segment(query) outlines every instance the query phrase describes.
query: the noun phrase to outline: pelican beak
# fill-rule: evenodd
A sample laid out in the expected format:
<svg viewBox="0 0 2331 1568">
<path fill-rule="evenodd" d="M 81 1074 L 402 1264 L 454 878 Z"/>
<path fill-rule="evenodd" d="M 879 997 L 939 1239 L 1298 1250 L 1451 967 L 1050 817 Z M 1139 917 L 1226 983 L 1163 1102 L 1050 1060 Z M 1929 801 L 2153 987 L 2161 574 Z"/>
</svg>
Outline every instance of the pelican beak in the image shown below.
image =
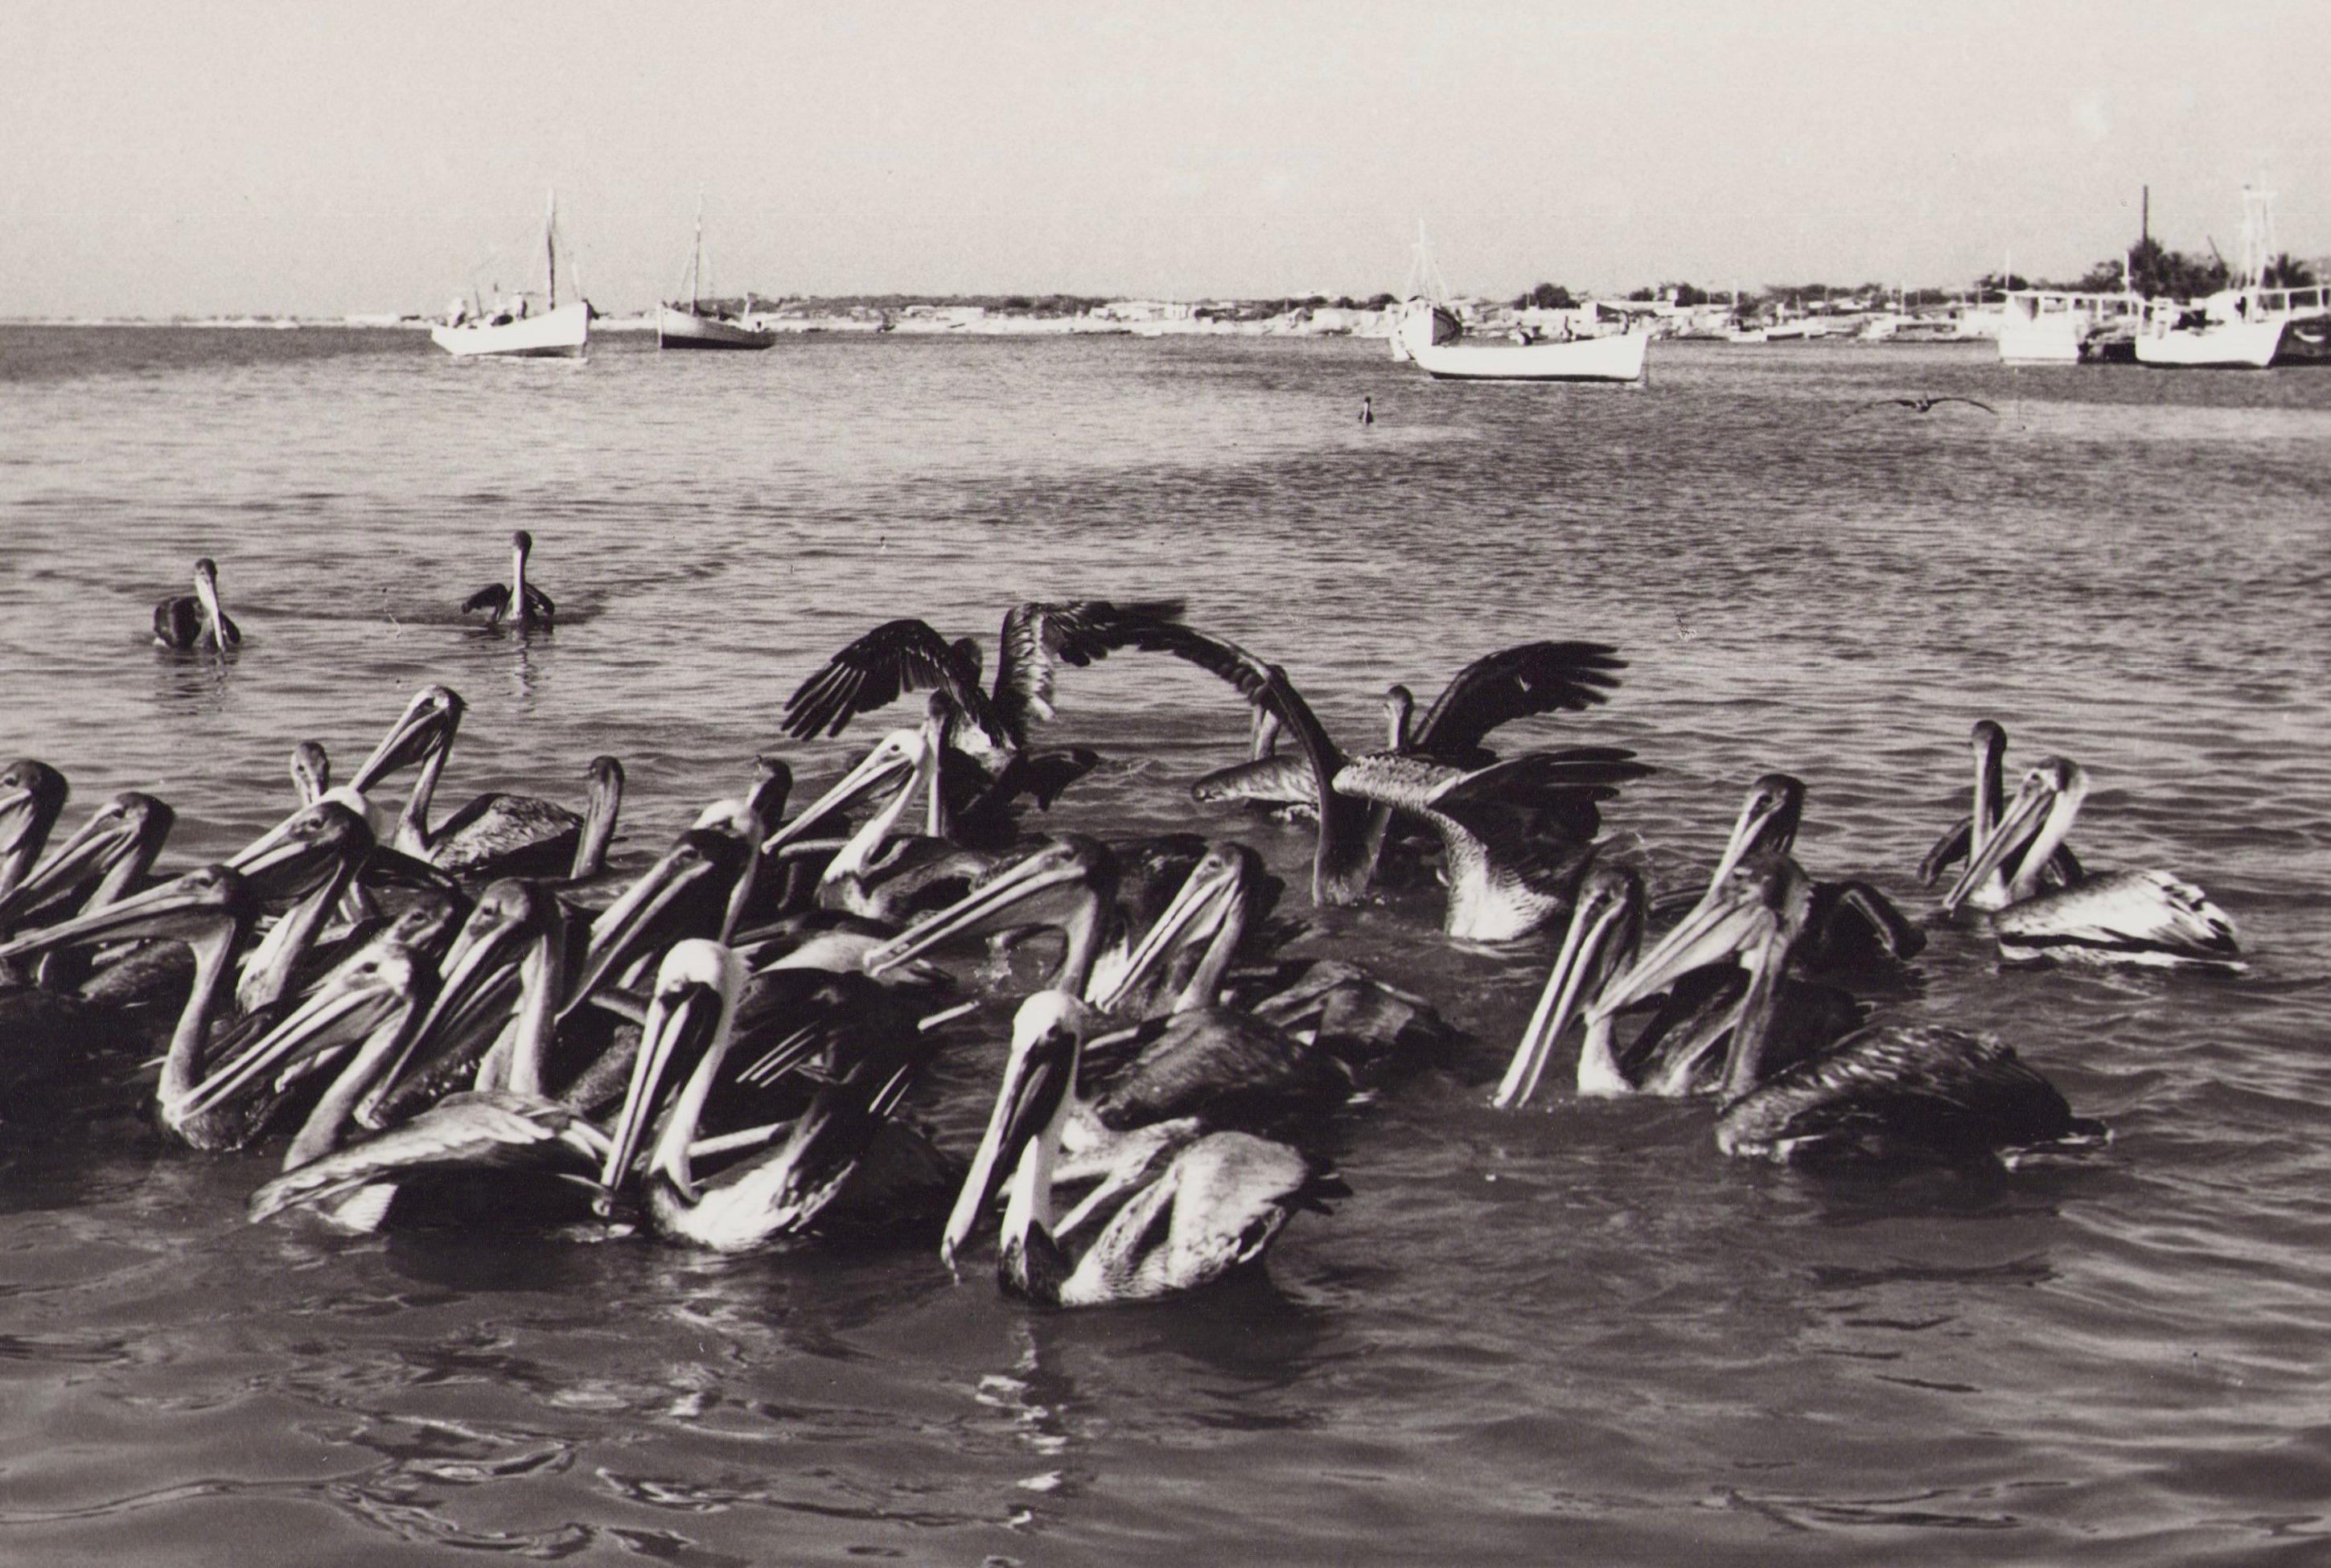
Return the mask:
<svg viewBox="0 0 2331 1568">
<path fill-rule="evenodd" d="M 894 732 L 838 782 L 792 820 L 762 841 L 762 853 L 774 853 L 804 837 L 811 827 L 852 807 L 885 788 L 913 779 L 918 761 L 909 746 L 900 742 L 899 736 L 912 736 L 918 746 L 921 737 L 914 731 Z"/>
<path fill-rule="evenodd" d="M 986 1205 L 1018 1167 L 1030 1145 L 1046 1134 L 1073 1092 L 1077 1057 L 1080 1049 L 1081 1005 L 1061 993 L 1038 993 L 1023 1003 L 1015 1023 L 1013 1045 L 989 1121 L 943 1231 L 939 1256 L 950 1270 Z"/>
<path fill-rule="evenodd" d="M 1220 930 L 1244 880 L 1244 869 L 1234 857 L 1210 855 L 1193 869 L 1167 905 L 1126 958 L 1121 974 L 1096 1005 L 1103 1012 L 1114 1012 L 1124 1007 L 1171 952 L 1185 943 L 1213 936 Z"/>
<path fill-rule="evenodd" d="M 541 936 L 544 925 L 530 888 L 508 879 L 489 886 L 458 934 L 442 965 L 442 979 L 432 1004 L 352 1113 L 358 1125 L 376 1129 L 400 1121 L 405 1098 L 433 1094 L 487 1050 L 510 1015 L 515 999 L 518 966 L 528 944 Z M 439 1047 L 420 1079 L 408 1079 L 408 1070 L 426 1041 Z"/>
<path fill-rule="evenodd" d="M 1708 965 L 1736 960 L 1760 941 L 1774 926 L 1774 912 L 1762 898 L 1735 885 L 1717 889 L 1649 952 L 1645 954 L 1586 1008 L 1585 1018 L 1594 1024 L 1670 987 L 1681 976 Z"/>
<path fill-rule="evenodd" d="M 1595 876 L 1583 888 L 1561 949 L 1491 1104 L 1506 1110 L 1527 1104 L 1536 1093 L 1554 1046 L 1575 1013 L 1589 985 L 1606 983 L 1641 935 L 1641 888 L 1630 879 Z"/>
<path fill-rule="evenodd" d="M 1761 845 L 1785 853 L 1793 847 L 1796 829 L 1785 820 L 1791 813 L 1790 786 L 1794 783 L 1784 775 L 1768 775 L 1753 785 L 1745 801 L 1709 881 L 1710 889 L 1718 889 L 1746 855 Z M 1776 832 L 1774 823 L 1783 824 Z"/>
<path fill-rule="evenodd" d="M 1970 854 L 1965 870 L 1941 901 L 1944 913 L 1955 913 L 1962 902 L 1990 875 L 2000 869 L 2009 856 L 2024 848 L 2040 832 L 2046 815 L 2059 794 L 2053 781 L 2040 768 L 2028 773 L 1993 832 L 1981 847 Z"/>
<path fill-rule="evenodd" d="M 459 696 L 443 687 L 431 687 L 415 695 L 395 725 L 351 775 L 347 788 L 361 795 L 389 775 L 423 762 L 435 751 L 452 746 L 465 706 Z"/>
<path fill-rule="evenodd" d="M 404 1024 L 409 1029 L 432 983 L 427 969 L 402 957 L 377 960 L 334 975 L 276 1026 L 195 1085 L 177 1114 L 186 1118 L 205 1112 L 244 1091 L 255 1079 L 277 1067 L 312 1058 L 336 1047 L 356 1043 L 376 1031 L 402 1010 Z"/>
<path fill-rule="evenodd" d="M 1054 888 L 1088 881 L 1089 872 L 1084 864 L 1050 846 L 989 877 L 962 898 L 867 955 L 864 966 L 869 974 L 879 975 L 910 961 L 952 937 L 969 932 L 999 928 L 1003 914 Z"/>
<path fill-rule="evenodd" d="M 124 807 L 127 797 L 117 797 L 64 843 L 42 860 L 24 880 L 0 898 L 0 929 L 91 878 L 134 847 L 139 827 Z"/>
<path fill-rule="evenodd" d="M 602 1168 L 601 1185 L 606 1194 L 615 1193 L 629 1171 L 657 1104 L 657 1092 L 674 1061 L 684 1052 L 699 1061 L 714 1050 L 724 1049 L 743 967 L 733 953 L 720 945 L 699 939 L 676 944 L 663 962 L 642 1028 L 630 1084 L 617 1114 Z M 693 1194 L 686 1152 L 711 1087 L 709 1074 L 691 1080 L 671 1117 L 668 1135 L 657 1150 L 657 1163 L 683 1192 Z"/>
<path fill-rule="evenodd" d="M 710 831 L 691 830 L 684 833 L 668 852 L 642 873 L 621 897 L 594 919 L 583 964 L 567 987 L 558 1012 L 562 1019 L 583 1003 L 592 992 L 633 962 L 651 952 L 663 933 L 667 917 L 692 890 L 722 870 L 723 844 L 739 842 Z M 704 929 L 717 929 L 718 921 L 708 923 Z M 749 852 L 749 846 L 738 843 L 739 849 Z"/>
<path fill-rule="evenodd" d="M 174 881 L 44 927 L 0 946 L 0 960 L 11 959 L 62 946 L 132 936 L 176 935 L 188 912 L 209 911 L 224 918 L 249 918 L 256 903 L 249 888 L 238 873 L 224 866 L 209 866 L 187 873 Z"/>
</svg>

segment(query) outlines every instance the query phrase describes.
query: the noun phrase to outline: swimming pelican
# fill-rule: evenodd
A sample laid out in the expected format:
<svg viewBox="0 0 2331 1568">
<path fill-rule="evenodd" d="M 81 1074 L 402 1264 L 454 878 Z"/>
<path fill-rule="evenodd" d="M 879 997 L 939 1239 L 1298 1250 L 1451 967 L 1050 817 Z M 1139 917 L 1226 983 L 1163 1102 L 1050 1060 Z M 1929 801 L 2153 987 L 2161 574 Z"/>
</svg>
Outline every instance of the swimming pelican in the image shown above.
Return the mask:
<svg viewBox="0 0 2331 1568">
<path fill-rule="evenodd" d="M 1948 866 L 1981 850 L 1994 832 L 2004 809 L 2003 762 L 2008 740 L 2003 727 L 1986 717 L 1974 723 L 1969 739 L 1974 765 L 1974 794 L 1970 814 L 1947 830 L 1929 851 L 1918 868 L 1921 886 L 1932 887 Z M 2009 875 L 2017 868 L 2019 851 L 2012 851 L 1963 899 L 1963 906 L 1989 913 L 2007 904 Z M 2080 880 L 2085 874 L 2069 844 L 2060 844 L 2040 873 L 2043 886 L 2060 888 Z"/>
<path fill-rule="evenodd" d="M 549 596 L 527 580 L 526 567 L 534 542 L 530 533 L 521 528 L 512 533 L 511 581 L 508 584 L 491 584 L 480 589 L 462 603 L 463 613 L 487 610 L 489 627 L 499 625 L 507 617 L 517 628 L 552 627 L 557 608 Z"/>
<path fill-rule="evenodd" d="M 2007 890 L 2008 903 L 1989 917 L 2003 961 L 2016 964 L 2054 959 L 2070 962 L 2245 968 L 2234 924 L 2202 889 L 2166 872 L 2146 870 L 2088 875 L 2052 892 L 2043 888 L 2041 873 L 2069 834 L 2091 785 L 2085 769 L 2067 759 L 2050 758 L 2030 770 L 2001 822 L 1943 899 L 1946 914 L 1956 909 L 2018 851 L 2022 857 Z"/>
<path fill-rule="evenodd" d="M 792 1029 L 751 1069 L 765 1081 L 815 1057 L 822 1060 L 821 1082 L 788 1120 L 723 1141 L 756 1140 L 775 1145 L 737 1159 L 709 1176 L 699 1174 L 699 1133 L 708 1105 L 729 1060 L 742 968 L 732 952 L 710 942 L 677 944 L 666 956 L 648 1014 L 633 1082 L 613 1135 L 601 1183 L 611 1191 L 619 1186 L 674 1057 L 694 1051 L 698 1059 L 648 1157 L 646 1201 L 652 1224 L 662 1235 L 717 1250 L 733 1251 L 826 1230 L 853 1207 L 860 1221 L 892 1227 L 918 1213 L 936 1222 L 962 1174 L 918 1133 L 890 1119 L 933 1049 L 918 1027 L 914 1009 L 857 977 L 832 975 L 813 1006 L 788 1010 Z M 873 1194 L 852 1190 L 876 1184 L 883 1190 Z"/>
<path fill-rule="evenodd" d="M 238 626 L 222 609 L 217 588 L 215 563 L 207 556 L 194 563 L 194 594 L 166 597 L 157 603 L 153 616 L 154 640 L 157 645 L 176 651 L 186 651 L 206 646 L 224 651 L 238 647 L 243 638 Z"/>
<path fill-rule="evenodd" d="M 1084 601 L 1019 603 L 1004 619 L 993 690 L 980 690 L 982 656 L 977 641 L 966 638 L 951 644 L 923 621 L 904 618 L 878 626 L 836 653 L 824 667 L 804 680 L 788 699 L 784 727 L 796 740 L 839 735 L 853 717 L 884 707 L 902 694 L 932 688 L 942 693 L 951 713 L 964 721 L 951 737 L 995 765 L 1026 747 L 1031 725 L 1054 717 L 1052 697 L 1058 666 L 1084 667 L 1139 641 L 1150 629 L 1178 621 L 1185 606 L 1177 600 L 1126 602 Z"/>
<path fill-rule="evenodd" d="M 1118 1209 L 1079 1255 L 1069 1252 L 1055 1231 L 1052 1187 L 1090 1012 L 1065 993 L 1046 991 L 1028 998 L 1015 1017 L 1011 1051 L 992 1116 L 941 1239 L 941 1258 L 951 1269 L 988 1202 L 1009 1185 L 999 1236 L 998 1279 L 1007 1292 L 1045 1303 L 1074 1307 L 1152 1298 L 1197 1288 L 1259 1258 L 1292 1213 L 1336 1190 L 1293 1148 L 1240 1132 L 1213 1133 L 1185 1144 Z"/>
<path fill-rule="evenodd" d="M 174 824 L 175 811 L 157 798 L 137 792 L 123 792 L 98 810 L 84 826 L 0 895 L 0 934 L 33 928 L 85 908 L 100 907 L 141 889 Z"/>
<path fill-rule="evenodd" d="M 1726 1101 L 1715 1132 L 1722 1153 L 1791 1164 L 1915 1163 L 1960 1164 L 2004 1157 L 2034 1145 L 2094 1138 L 2105 1133 L 2100 1124 L 2073 1116 L 2061 1095 L 2005 1045 L 1943 1026 L 1898 1025 L 1864 1028 L 1802 1060 L 1776 1069 L 1768 1059 L 1771 1027 L 1790 946 L 1805 930 L 1812 910 L 1811 880 L 1784 856 L 1759 851 L 1739 863 L 1715 907 L 1702 953 L 1673 955 L 1679 964 L 1726 947 L 1748 969 L 1749 984 L 1726 1064 Z M 1594 1012 L 1608 1012 L 1639 999 L 1663 978 L 1660 970 L 1646 963 L 1596 1003 Z"/>
<path fill-rule="evenodd" d="M 301 804 L 312 804 L 329 792 L 331 773 L 328 754 L 321 744 L 312 739 L 300 742 L 291 754 L 289 767 L 295 792 Z"/>
</svg>

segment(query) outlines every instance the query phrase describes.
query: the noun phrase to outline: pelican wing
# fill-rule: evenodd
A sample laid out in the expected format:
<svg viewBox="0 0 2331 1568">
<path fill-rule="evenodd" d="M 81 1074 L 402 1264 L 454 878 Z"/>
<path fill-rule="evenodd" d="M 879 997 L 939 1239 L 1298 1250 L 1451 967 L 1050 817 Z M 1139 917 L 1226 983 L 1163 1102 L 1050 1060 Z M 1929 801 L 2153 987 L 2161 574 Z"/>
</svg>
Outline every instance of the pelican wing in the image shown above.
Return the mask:
<svg viewBox="0 0 2331 1568">
<path fill-rule="evenodd" d="M 2060 1094 L 2005 1045 L 1944 1027 L 1864 1029 L 1816 1057 L 1784 1069 L 1723 1108 L 1717 1139 L 1725 1152 L 1798 1163 L 1817 1160 L 1957 1160 L 2060 1138 L 2094 1127 L 2073 1117 Z"/>
<path fill-rule="evenodd" d="M 1339 1189 L 1319 1178 L 1301 1155 L 1286 1145 L 1242 1134 L 1223 1133 L 1202 1138 L 1180 1151 L 1157 1178 L 1127 1202 L 1094 1240 L 1060 1291 L 1065 1305 L 1154 1297 L 1199 1287 L 1259 1257 L 1297 1207 L 1318 1207 L 1317 1193 Z"/>
<path fill-rule="evenodd" d="M 1973 817 L 1963 816 L 1938 838 L 1921 860 L 1917 874 L 1921 887 L 1932 887 L 1948 867 L 1966 858 L 1973 847 Z"/>
<path fill-rule="evenodd" d="M 1120 648 L 1134 644 L 1152 627 L 1178 622 L 1185 604 L 1177 599 L 1118 603 L 1102 600 L 1021 603 L 1008 613 L 1003 624 L 994 703 L 1019 744 L 1024 744 L 1026 726 L 1055 717 L 1051 700 L 1058 665 L 1084 668 Z"/>
<path fill-rule="evenodd" d="M 1337 1061 L 1252 1016 L 1229 1009 L 1199 1007 L 1145 1024 L 1133 1033 L 1138 1051 L 1127 1065 L 1101 1086 L 1091 1103 L 1102 1125 L 1121 1131 L 1185 1116 L 1202 1116 L 1210 1125 L 1264 1125 L 1303 1111 L 1332 1108 L 1348 1098 L 1352 1085 L 1348 1072 Z"/>
<path fill-rule="evenodd" d="M 992 703 L 979 689 L 975 670 L 966 670 L 963 657 L 925 622 L 909 618 L 882 623 L 836 652 L 824 667 L 804 680 L 787 700 L 783 727 L 796 740 L 839 735 L 852 718 L 892 703 L 903 694 L 932 689 L 944 689 L 959 711 L 995 733 Z"/>
<path fill-rule="evenodd" d="M 1521 644 L 1483 656 L 1460 670 L 1437 698 L 1411 739 L 1415 749 L 1440 753 L 1476 749 L 1490 731 L 1518 717 L 1545 713 L 1579 711 L 1605 701 L 1625 663 L 1612 646 L 1593 641 L 1547 641 Z"/>
<path fill-rule="evenodd" d="M 408 1122 L 310 1161 L 261 1187 L 250 1202 L 249 1219 L 259 1221 L 293 1204 L 320 1202 L 376 1181 L 396 1181 L 420 1173 L 488 1166 L 534 1165 L 558 1148 L 582 1146 L 575 1129 L 579 1118 L 569 1107 L 537 1097 L 490 1089 L 450 1096 Z"/>
<path fill-rule="evenodd" d="M 463 602 L 461 609 L 464 613 L 483 610 L 490 613 L 490 620 L 498 621 L 507 613 L 510 606 L 510 591 L 506 584 L 493 584 L 481 588 Z"/>
<path fill-rule="evenodd" d="M 2003 945 L 2069 955 L 2142 958 L 2149 955 L 2171 960 L 2239 964 L 2240 947 L 2233 922 L 2197 887 L 2158 870 L 2132 870 L 2105 874 L 2056 892 L 2042 894 L 1994 914 L 1992 924 Z"/>
<path fill-rule="evenodd" d="M 1280 805 L 1310 805 L 1315 802 L 1318 788 L 1307 757 L 1298 753 L 1281 753 L 1218 769 L 1201 776 L 1190 785 L 1193 797 L 1203 803 L 1238 800 Z"/>
</svg>

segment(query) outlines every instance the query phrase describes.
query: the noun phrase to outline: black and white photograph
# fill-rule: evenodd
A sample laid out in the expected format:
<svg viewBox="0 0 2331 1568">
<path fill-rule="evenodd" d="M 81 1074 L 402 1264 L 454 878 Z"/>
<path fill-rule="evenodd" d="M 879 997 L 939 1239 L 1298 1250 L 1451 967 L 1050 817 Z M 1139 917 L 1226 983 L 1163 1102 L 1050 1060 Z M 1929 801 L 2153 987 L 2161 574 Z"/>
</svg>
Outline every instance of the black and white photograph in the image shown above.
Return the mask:
<svg viewBox="0 0 2331 1568">
<path fill-rule="evenodd" d="M 0 7 L 0 1564 L 918 1564 L 2307 1565 L 2331 1561 L 2331 12 L 2307 0 L 1108 1 L 15 0 Z"/>
</svg>

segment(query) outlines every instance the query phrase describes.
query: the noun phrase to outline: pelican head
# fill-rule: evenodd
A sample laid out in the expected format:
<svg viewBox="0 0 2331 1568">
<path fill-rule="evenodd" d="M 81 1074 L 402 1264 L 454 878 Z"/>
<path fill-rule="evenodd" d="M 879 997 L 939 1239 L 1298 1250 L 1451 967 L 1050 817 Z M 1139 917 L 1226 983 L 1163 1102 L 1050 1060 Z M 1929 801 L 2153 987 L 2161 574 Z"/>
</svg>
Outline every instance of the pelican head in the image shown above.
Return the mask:
<svg viewBox="0 0 2331 1568">
<path fill-rule="evenodd" d="M 1585 998 L 1601 993 L 1637 953 L 1643 932 L 1647 896 L 1641 877 L 1629 869 L 1597 863 L 1580 882 L 1571 923 L 1536 1008 L 1491 1102 L 1498 1108 L 1515 1108 L 1534 1098 L 1554 1046 Z M 1607 1025 L 1607 1013 L 1594 1023 L 1598 1031 Z"/>
<path fill-rule="evenodd" d="M 2063 757 L 2046 758 L 2027 771 L 2014 797 L 1984 842 L 1971 854 L 1965 870 L 1943 898 L 1945 913 L 1955 912 L 1988 877 L 2002 869 L 2010 855 L 2022 852 L 2009 895 L 2011 901 L 2029 898 L 2038 888 L 2041 870 L 2067 835 L 2091 786 L 2088 774 L 2079 765 Z"/>
<path fill-rule="evenodd" d="M 775 853 L 804 836 L 811 827 L 843 813 L 888 788 L 911 788 L 912 784 L 936 773 L 935 748 L 923 727 L 894 729 L 882 736 L 872 750 L 814 802 L 761 843 L 764 853 Z"/>
<path fill-rule="evenodd" d="M 0 945 L 0 961 L 64 946 L 139 936 L 194 940 L 228 922 L 245 927 L 258 915 L 259 900 L 243 876 L 225 865 L 210 865 L 192 870 L 168 883 L 62 921 Z"/>
<path fill-rule="evenodd" d="M 1812 883 L 1786 854 L 1768 850 L 1755 850 L 1746 854 L 1684 919 L 1603 992 L 1585 1011 L 1590 1025 L 1670 987 L 1681 975 L 1709 965 L 1746 959 L 1774 944 L 1784 947 L 1803 929 L 1811 914 Z"/>
<path fill-rule="evenodd" d="M 727 1047 L 737 998 L 744 982 L 743 965 L 731 948 L 709 940 L 690 939 L 674 944 L 660 965 L 627 1093 L 618 1112 L 601 1176 L 601 1186 L 612 1194 L 627 1174 L 656 1104 L 656 1092 L 676 1059 L 684 1053 L 698 1060 Z M 685 1152 L 710 1090 L 711 1074 L 693 1076 L 684 1093 L 689 1102 L 675 1107 L 670 1124 L 680 1136 L 663 1139 L 656 1151 L 656 1164 L 684 1193 L 694 1194 Z"/>
<path fill-rule="evenodd" d="M 1048 840 L 1033 851 L 980 878 L 966 896 L 867 955 L 867 973 L 878 975 L 916 958 L 939 944 L 959 935 L 996 931 L 1034 924 L 1068 926 L 1078 918 L 1093 919 L 1115 895 L 1119 875 L 1115 856 L 1099 841 L 1081 834 L 1061 834 Z"/>
<path fill-rule="evenodd" d="M 361 794 L 386 777 L 404 769 L 439 758 L 452 746 L 466 707 L 461 698 L 447 687 L 433 685 L 415 694 L 386 735 L 355 771 L 347 787 Z"/>
<path fill-rule="evenodd" d="M 271 899 L 291 898 L 307 891 L 333 866 L 348 863 L 374 850 L 374 832 L 361 814 L 337 800 L 327 799 L 297 811 L 225 862 L 250 881 L 261 897 Z"/>
<path fill-rule="evenodd" d="M 1210 844 L 1137 946 L 1127 955 L 1118 975 L 1093 1001 L 1103 1012 L 1123 1012 L 1172 955 L 1205 943 L 1205 952 L 1193 973 L 1177 974 L 1175 1008 L 1209 1004 L 1259 903 L 1267 910 L 1278 889 L 1257 852 L 1236 841 L 1220 841 Z"/>
<path fill-rule="evenodd" d="M 1805 789 L 1802 780 L 1784 773 L 1769 773 L 1751 782 L 1736 822 L 1710 880 L 1711 890 L 1720 885 L 1746 855 L 1759 849 L 1787 854 L 1792 851 L 1802 822 Z"/>
<path fill-rule="evenodd" d="M 328 753 L 321 744 L 313 740 L 304 740 L 296 746 L 290 760 L 290 774 L 301 803 L 312 804 L 324 796 L 330 788 L 330 765 Z"/>
<path fill-rule="evenodd" d="M 27 871 L 37 858 L 70 795 L 70 785 L 63 774 L 37 759 L 19 758 L 0 768 L 0 890 L 5 890 Z"/>
<path fill-rule="evenodd" d="M 1415 705 L 1413 694 L 1404 684 L 1395 683 L 1386 687 L 1384 696 L 1384 706 L 1387 726 L 1387 745 L 1391 749 L 1399 750 L 1409 746 Z"/>
<path fill-rule="evenodd" d="M 530 554 L 534 542 L 531 533 L 524 529 L 516 529 L 511 536 L 511 544 L 514 550 L 519 557 L 523 558 Z"/>
<path fill-rule="evenodd" d="M 713 827 L 689 829 L 613 903 L 594 919 L 581 971 L 570 982 L 559 1012 L 564 1018 L 603 983 L 618 979 L 627 969 L 677 939 L 718 932 L 734 916 L 733 890 L 751 867 L 751 844 L 731 828 Z"/>
<path fill-rule="evenodd" d="M 943 1231 L 939 1255 L 950 1269 L 985 1208 L 1006 1181 L 1016 1178 L 1005 1230 L 1024 1234 L 1027 1225 L 1042 1219 L 1049 1195 L 1051 1161 L 1073 1095 L 1079 1053 L 1096 1016 L 1081 1001 L 1064 992 L 1047 990 L 1028 997 L 1015 1014 L 1010 1051 L 994 1109 L 968 1174 Z"/>
<path fill-rule="evenodd" d="M 41 908 L 44 904 L 96 878 L 100 884 L 88 901 L 98 906 L 116 900 L 152 866 L 175 822 L 175 811 L 157 798 L 137 792 L 123 792 L 99 810 L 88 823 L 0 898 L 0 932 Z"/>
<path fill-rule="evenodd" d="M 329 1059 L 325 1055 L 385 1032 L 383 1049 L 403 1042 L 436 990 L 435 967 L 401 944 L 376 941 L 319 982 L 303 1002 L 266 1032 L 206 1074 L 178 1104 L 177 1114 L 185 1119 L 203 1116 L 250 1091 L 263 1076 L 271 1074 L 277 1088 L 287 1087 Z"/>
</svg>

